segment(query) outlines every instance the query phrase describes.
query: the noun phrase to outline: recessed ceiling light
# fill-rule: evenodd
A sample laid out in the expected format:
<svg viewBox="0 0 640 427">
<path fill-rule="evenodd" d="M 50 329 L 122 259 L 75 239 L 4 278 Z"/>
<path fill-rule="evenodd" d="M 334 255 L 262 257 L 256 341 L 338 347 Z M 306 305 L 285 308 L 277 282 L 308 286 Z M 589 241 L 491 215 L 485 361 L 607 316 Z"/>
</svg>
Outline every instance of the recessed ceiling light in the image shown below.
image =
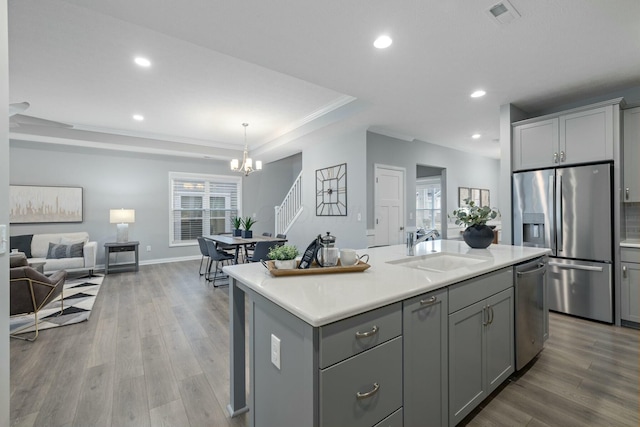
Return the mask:
<svg viewBox="0 0 640 427">
<path fill-rule="evenodd" d="M 379 49 L 383 49 L 388 47 L 392 44 L 392 40 L 389 36 L 385 35 L 382 35 L 377 38 L 374 42 L 374 47 L 378 48 Z"/>
<path fill-rule="evenodd" d="M 472 98 L 476 98 L 484 96 L 487 93 L 483 90 L 476 90 L 470 95 Z"/>
<path fill-rule="evenodd" d="M 139 114 L 134 114 L 133 117 L 134 120 L 138 121 L 142 121 L 144 120 L 144 116 L 143 116 Z"/>
<path fill-rule="evenodd" d="M 481 134 L 477 133 L 475 134 L 473 134 L 472 137 L 474 139 L 479 139 L 481 136 Z"/>
<path fill-rule="evenodd" d="M 138 65 L 142 67 L 150 67 L 151 65 L 151 63 L 149 59 L 142 57 L 136 57 L 134 60 L 134 62 Z"/>
</svg>

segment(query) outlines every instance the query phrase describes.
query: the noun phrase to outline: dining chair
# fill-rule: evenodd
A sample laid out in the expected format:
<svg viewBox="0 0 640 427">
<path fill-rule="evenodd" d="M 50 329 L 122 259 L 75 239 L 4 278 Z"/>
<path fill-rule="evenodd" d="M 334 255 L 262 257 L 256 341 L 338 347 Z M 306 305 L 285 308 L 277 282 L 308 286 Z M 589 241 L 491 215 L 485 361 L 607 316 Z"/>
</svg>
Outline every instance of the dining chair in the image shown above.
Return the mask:
<svg viewBox="0 0 640 427">
<path fill-rule="evenodd" d="M 245 254 L 245 258 L 247 262 L 251 262 L 250 259 L 252 257 L 252 253 L 255 251 L 256 243 L 250 243 L 252 244 L 245 245 L 244 250 Z M 270 232 L 263 232 L 262 235 L 264 237 L 272 237 L 272 233 Z"/>
<path fill-rule="evenodd" d="M 209 268 L 209 264 L 211 261 L 209 257 L 209 253 L 207 245 L 206 240 L 204 237 L 200 236 L 201 237 L 197 237 L 198 244 L 202 255 L 199 270 L 199 276 L 203 276 Z M 207 263 L 205 266 L 205 272 L 202 272 L 202 268 L 203 262 L 207 257 Z"/>
<path fill-rule="evenodd" d="M 223 285 L 216 285 L 216 281 L 219 277 L 221 279 L 227 276 L 222 276 L 218 277 L 219 268 L 219 264 L 227 261 L 227 262 L 234 259 L 234 255 L 228 253 L 217 249 L 215 241 L 206 238 L 206 243 L 210 260 L 208 268 L 205 277 L 207 281 L 212 282 L 214 287 L 218 287 Z M 211 277 L 211 268 L 213 264 L 215 260 L 215 271 L 212 280 Z"/>
<path fill-rule="evenodd" d="M 251 257 L 249 258 L 249 262 L 259 262 L 262 260 L 269 260 L 268 254 L 271 248 L 282 245 L 280 242 L 272 241 L 262 241 L 256 243 L 255 248 Z"/>
</svg>

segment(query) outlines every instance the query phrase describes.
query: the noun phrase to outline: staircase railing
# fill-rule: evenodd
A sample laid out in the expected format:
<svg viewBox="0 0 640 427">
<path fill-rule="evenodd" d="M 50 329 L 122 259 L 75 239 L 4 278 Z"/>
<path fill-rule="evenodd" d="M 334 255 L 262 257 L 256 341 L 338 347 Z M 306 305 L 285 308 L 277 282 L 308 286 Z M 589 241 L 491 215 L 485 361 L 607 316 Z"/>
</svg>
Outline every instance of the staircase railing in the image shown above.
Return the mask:
<svg viewBox="0 0 640 427">
<path fill-rule="evenodd" d="M 303 210 L 302 201 L 302 170 L 288 192 L 280 206 L 275 206 L 275 228 L 276 234 L 286 234 Z"/>
</svg>

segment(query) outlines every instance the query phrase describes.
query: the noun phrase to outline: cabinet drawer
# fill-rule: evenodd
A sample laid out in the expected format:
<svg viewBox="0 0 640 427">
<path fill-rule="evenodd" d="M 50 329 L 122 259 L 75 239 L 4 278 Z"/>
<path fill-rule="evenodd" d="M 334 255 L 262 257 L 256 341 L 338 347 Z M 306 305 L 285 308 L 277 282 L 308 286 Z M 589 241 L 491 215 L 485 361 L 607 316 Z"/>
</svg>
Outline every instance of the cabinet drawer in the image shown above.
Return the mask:
<svg viewBox="0 0 640 427">
<path fill-rule="evenodd" d="M 374 426 L 375 427 L 403 427 L 403 409 L 401 408 Z"/>
<path fill-rule="evenodd" d="M 621 249 L 621 261 L 623 262 L 640 263 L 640 249 L 628 248 L 624 247 L 622 248 Z"/>
<path fill-rule="evenodd" d="M 353 427 L 369 427 L 374 425 L 402 406 L 402 338 L 398 337 L 374 348 L 320 371 L 320 427 L 346 426 Z M 361 394 L 371 393 L 366 397 Z"/>
<path fill-rule="evenodd" d="M 513 286 L 513 269 L 509 267 L 475 278 L 455 284 L 449 287 L 449 308 L 448 312 L 452 313 L 506 289 Z"/>
<path fill-rule="evenodd" d="M 320 349 L 319 364 L 320 368 L 324 368 L 391 339 L 400 335 L 402 329 L 401 302 L 390 305 L 321 327 L 320 332 Z"/>
<path fill-rule="evenodd" d="M 133 245 L 129 245 L 131 246 L 122 246 L 108 248 L 110 253 L 123 252 L 128 252 L 135 251 L 136 247 Z"/>
</svg>

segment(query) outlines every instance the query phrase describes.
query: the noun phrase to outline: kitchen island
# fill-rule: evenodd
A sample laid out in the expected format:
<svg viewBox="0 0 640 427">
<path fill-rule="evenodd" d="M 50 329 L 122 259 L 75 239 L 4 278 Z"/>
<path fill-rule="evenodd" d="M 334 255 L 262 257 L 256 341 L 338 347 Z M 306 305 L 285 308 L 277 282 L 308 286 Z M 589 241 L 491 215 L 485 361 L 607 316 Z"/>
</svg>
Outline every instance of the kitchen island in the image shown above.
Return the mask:
<svg viewBox="0 0 640 427">
<path fill-rule="evenodd" d="M 224 267 L 230 278 L 230 413 L 235 416 L 251 408 L 250 425 L 349 426 L 399 425 L 454 425 L 513 372 L 514 361 L 513 296 L 513 265 L 545 255 L 549 250 L 493 244 L 487 249 L 470 249 L 463 241 L 443 241 L 420 242 L 410 258 L 404 245 L 358 250 L 359 255 L 368 253 L 371 267 L 363 272 L 343 274 L 273 277 L 260 263 Z M 249 369 L 251 389 L 250 406 L 246 404 L 245 317 L 245 295 L 249 295 Z"/>
</svg>

